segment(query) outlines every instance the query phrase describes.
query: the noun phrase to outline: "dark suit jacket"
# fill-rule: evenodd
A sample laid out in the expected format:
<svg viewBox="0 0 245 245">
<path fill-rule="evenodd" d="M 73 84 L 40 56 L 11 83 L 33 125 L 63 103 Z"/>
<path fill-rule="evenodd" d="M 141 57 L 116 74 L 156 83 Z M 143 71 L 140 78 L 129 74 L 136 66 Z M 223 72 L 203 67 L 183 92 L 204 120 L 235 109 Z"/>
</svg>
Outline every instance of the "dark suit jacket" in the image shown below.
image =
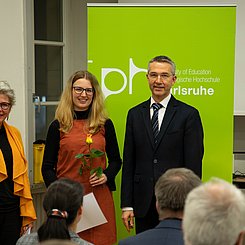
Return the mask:
<svg viewBox="0 0 245 245">
<path fill-rule="evenodd" d="M 148 230 L 131 237 L 127 238 L 123 240 L 119 241 L 119 245 L 184 245 L 183 236 L 183 234 L 181 228 L 181 220 L 175 219 L 166 219 L 162 221 L 161 221 L 158 226 L 157 226 L 153 229 Z"/>
<path fill-rule="evenodd" d="M 127 120 L 124 146 L 122 174 L 121 193 L 121 207 L 133 207 L 135 217 L 144 217 L 148 210 L 154 193 L 154 186 L 159 177 L 167 170 L 171 168 L 185 167 L 194 171 L 197 175 L 201 177 L 202 169 L 202 159 L 204 150 L 203 143 L 203 130 L 201 120 L 197 109 L 178 100 L 177 101 L 172 95 L 166 110 L 158 137 L 158 143 L 154 145 L 153 137 L 150 114 L 150 99 L 140 104 L 129 110 Z"/>
</svg>

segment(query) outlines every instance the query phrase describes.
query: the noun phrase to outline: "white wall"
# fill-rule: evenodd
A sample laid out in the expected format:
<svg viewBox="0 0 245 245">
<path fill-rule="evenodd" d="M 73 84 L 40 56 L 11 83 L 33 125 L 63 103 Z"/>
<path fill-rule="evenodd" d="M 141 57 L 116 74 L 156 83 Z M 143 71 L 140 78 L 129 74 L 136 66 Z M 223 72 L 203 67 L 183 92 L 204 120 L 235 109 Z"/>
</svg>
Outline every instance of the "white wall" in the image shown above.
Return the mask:
<svg viewBox="0 0 245 245">
<path fill-rule="evenodd" d="M 32 160 L 32 148 L 34 123 L 34 108 L 28 109 L 28 103 L 32 104 L 32 94 L 34 91 L 34 73 L 33 60 L 34 56 L 33 43 L 33 33 L 29 33 L 33 29 L 32 2 L 35 0 L 0 0 L 0 31 L 1 35 L 0 42 L 0 80 L 7 80 L 15 91 L 16 95 L 16 105 L 13 107 L 10 115 L 9 124 L 16 126 L 21 132 L 27 157 L 30 163 Z M 87 64 L 86 49 L 87 44 L 86 39 L 86 2 L 83 0 L 65 0 L 65 9 L 64 13 L 67 20 L 65 27 L 65 34 L 69 38 L 65 37 L 66 44 L 64 65 L 66 69 L 63 73 L 65 82 L 74 70 L 85 69 Z"/>
<path fill-rule="evenodd" d="M 0 0 L 0 31 L 1 35 L 0 40 L 0 80 L 5 80 L 9 82 L 11 87 L 15 90 L 16 98 L 16 105 L 12 109 L 10 114 L 9 123 L 17 127 L 21 131 L 22 137 L 24 142 L 26 142 L 26 112 L 27 108 L 25 103 L 26 89 L 25 68 L 24 46 L 24 42 L 23 5 L 23 1 L 17 0 Z"/>
</svg>

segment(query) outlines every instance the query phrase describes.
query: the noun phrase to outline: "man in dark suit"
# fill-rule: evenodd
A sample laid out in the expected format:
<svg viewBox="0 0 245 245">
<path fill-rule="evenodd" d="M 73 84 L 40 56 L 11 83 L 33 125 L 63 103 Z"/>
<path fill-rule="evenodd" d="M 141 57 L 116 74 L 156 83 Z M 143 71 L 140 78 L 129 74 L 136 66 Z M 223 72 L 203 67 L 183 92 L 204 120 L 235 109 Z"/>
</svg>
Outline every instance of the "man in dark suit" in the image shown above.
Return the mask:
<svg viewBox="0 0 245 245">
<path fill-rule="evenodd" d="M 183 233 L 181 228 L 182 224 L 182 220 L 185 200 L 189 192 L 197 186 L 201 185 L 201 181 L 199 177 L 192 171 L 188 169 L 184 168 L 174 168 L 166 171 L 158 180 L 155 186 L 156 206 L 159 216 L 160 223 L 154 228 L 140 233 L 135 236 L 130 237 L 126 239 L 119 241 L 119 245 L 158 245 L 162 244 L 167 245 L 184 245 Z"/>
<path fill-rule="evenodd" d="M 177 78 L 175 74 L 175 64 L 168 56 L 157 56 L 150 61 L 148 65 L 148 71 L 146 75 L 152 95 L 150 99 L 130 109 L 128 113 L 124 145 L 122 176 L 121 189 L 121 197 L 122 219 L 125 226 L 128 231 L 134 226 L 134 216 L 136 224 L 136 233 L 155 227 L 158 223 L 158 215 L 155 207 L 154 186 L 159 177 L 167 170 L 171 168 L 184 167 L 193 170 L 200 178 L 202 173 L 202 159 L 204 150 L 203 143 L 203 129 L 198 110 L 176 99 L 171 94 L 171 89 Z"/>
</svg>

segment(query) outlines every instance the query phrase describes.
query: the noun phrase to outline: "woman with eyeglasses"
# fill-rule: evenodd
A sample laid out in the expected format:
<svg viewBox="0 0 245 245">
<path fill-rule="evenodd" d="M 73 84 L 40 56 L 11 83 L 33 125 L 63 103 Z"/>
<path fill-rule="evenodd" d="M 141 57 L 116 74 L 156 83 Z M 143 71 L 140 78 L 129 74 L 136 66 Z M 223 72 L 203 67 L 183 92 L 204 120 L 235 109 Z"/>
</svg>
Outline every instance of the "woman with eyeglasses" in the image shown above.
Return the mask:
<svg viewBox="0 0 245 245">
<path fill-rule="evenodd" d="M 32 227 L 32 223 L 36 220 L 36 216 L 32 199 L 28 175 L 27 160 L 26 160 L 20 133 L 18 129 L 9 125 L 6 121 L 8 118 L 12 107 L 15 103 L 15 95 L 14 91 L 6 81 L 0 81 L 0 228 L 0 241 L 5 245 L 15 245 L 20 235 L 25 233 L 28 229 Z"/>
<path fill-rule="evenodd" d="M 80 237 L 88 241 L 97 245 L 109 245 L 117 242 L 116 233 L 115 211 L 112 193 L 116 189 L 115 178 L 121 167 L 121 161 L 116 134 L 113 123 L 108 117 L 105 108 L 102 91 L 96 77 L 88 71 L 78 71 L 73 74 L 68 81 L 62 94 L 61 99 L 56 111 L 55 119 L 50 125 L 48 130 L 42 168 L 42 175 L 47 187 L 54 181 L 62 177 L 70 178 L 83 184 L 85 190 L 85 194 L 93 193 L 104 215 L 108 222 L 104 224 L 88 229 L 79 233 Z M 95 171 L 99 169 L 103 171 Z"/>
</svg>

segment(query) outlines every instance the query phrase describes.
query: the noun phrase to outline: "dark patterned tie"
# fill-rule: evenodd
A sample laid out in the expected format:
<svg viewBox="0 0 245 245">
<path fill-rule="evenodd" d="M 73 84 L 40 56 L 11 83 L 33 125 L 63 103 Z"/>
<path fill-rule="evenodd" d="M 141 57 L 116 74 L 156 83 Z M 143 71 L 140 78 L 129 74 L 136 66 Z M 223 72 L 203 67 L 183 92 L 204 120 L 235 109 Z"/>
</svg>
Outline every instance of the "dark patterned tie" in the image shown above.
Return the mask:
<svg viewBox="0 0 245 245">
<path fill-rule="evenodd" d="M 158 115 L 158 113 L 159 109 L 163 107 L 161 104 L 157 103 L 153 103 L 152 106 L 153 110 L 152 123 L 152 128 L 153 132 L 154 142 L 157 143 L 157 138 L 159 131 Z"/>
</svg>

